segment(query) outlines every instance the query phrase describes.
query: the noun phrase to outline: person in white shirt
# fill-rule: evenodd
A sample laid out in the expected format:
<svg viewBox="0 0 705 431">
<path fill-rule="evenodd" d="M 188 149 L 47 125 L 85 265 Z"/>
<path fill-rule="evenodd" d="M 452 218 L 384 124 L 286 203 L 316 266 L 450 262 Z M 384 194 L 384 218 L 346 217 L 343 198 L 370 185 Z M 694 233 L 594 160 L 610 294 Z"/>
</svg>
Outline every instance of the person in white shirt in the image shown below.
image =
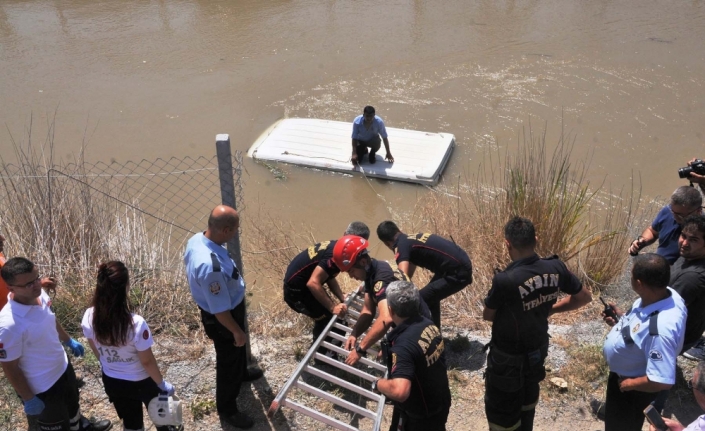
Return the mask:
<svg viewBox="0 0 705 431">
<path fill-rule="evenodd" d="M 7 261 L 0 270 L 0 275 L 8 286 L 8 302 L 0 312 L 0 361 L 4 374 L 22 401 L 31 426 L 36 422 L 41 431 L 107 431 L 113 425 L 107 419 L 92 423 L 81 415 L 79 405 L 79 392 L 74 370 L 63 348 L 62 343 L 76 356 L 84 356 L 84 347 L 67 334 L 51 309 L 52 301 L 48 294 L 42 290 L 41 278 L 35 265 L 26 258 L 16 257 Z"/>
<path fill-rule="evenodd" d="M 121 261 L 110 261 L 99 266 L 96 287 L 92 301 L 92 307 L 86 310 L 81 323 L 83 331 L 93 352 L 100 360 L 105 391 L 123 422 L 124 431 L 144 431 L 144 425 L 142 404 L 146 405 L 163 391 L 173 396 L 174 387 L 163 378 L 151 349 L 153 339 L 146 321 L 140 316 L 131 312 L 128 294 L 130 286 L 128 270 Z M 172 431 L 183 428 L 173 426 L 158 426 L 157 431 Z"/>
<path fill-rule="evenodd" d="M 695 399 L 699 406 L 705 410 L 705 362 L 701 360 L 698 364 L 693 376 L 692 380 L 688 382 L 688 386 L 692 388 Z M 664 421 L 667 426 L 669 431 L 705 431 L 705 414 L 700 416 L 694 421 L 686 427 L 679 422 L 675 420 L 664 418 Z M 655 427 L 650 426 L 650 431 L 657 431 Z"/>
</svg>

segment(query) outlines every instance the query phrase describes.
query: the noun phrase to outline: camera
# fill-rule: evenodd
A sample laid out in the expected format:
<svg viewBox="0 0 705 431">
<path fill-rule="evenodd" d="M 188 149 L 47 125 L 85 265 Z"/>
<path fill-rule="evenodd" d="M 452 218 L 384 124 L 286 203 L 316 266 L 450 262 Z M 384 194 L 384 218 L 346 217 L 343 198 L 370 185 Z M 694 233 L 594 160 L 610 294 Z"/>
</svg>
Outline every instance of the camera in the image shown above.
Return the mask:
<svg viewBox="0 0 705 431">
<path fill-rule="evenodd" d="M 701 175 L 705 175 L 705 162 L 700 159 L 696 159 L 689 166 L 678 169 L 679 178 L 688 178 L 692 172 Z"/>
</svg>

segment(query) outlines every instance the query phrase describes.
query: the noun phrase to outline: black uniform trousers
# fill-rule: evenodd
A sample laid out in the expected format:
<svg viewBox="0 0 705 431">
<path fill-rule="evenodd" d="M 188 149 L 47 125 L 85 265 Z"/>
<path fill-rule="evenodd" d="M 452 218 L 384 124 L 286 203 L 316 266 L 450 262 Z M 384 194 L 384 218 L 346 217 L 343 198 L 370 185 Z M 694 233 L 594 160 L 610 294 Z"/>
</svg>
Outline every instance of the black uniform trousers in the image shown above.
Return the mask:
<svg viewBox="0 0 705 431">
<path fill-rule="evenodd" d="M 641 431 L 645 418 L 643 411 L 651 402 L 655 400 L 658 393 L 651 393 L 636 391 L 621 392 L 619 386 L 619 375 L 610 371 L 608 382 L 605 409 L 605 431 Z"/>
<path fill-rule="evenodd" d="M 400 410 L 400 415 L 401 431 L 446 431 L 446 424 L 450 407 L 433 416 L 428 418 L 421 418 L 411 415 L 407 412 Z M 396 430 L 390 430 L 391 431 L 398 431 Z"/>
<path fill-rule="evenodd" d="M 228 417 L 238 413 L 238 408 L 236 402 L 247 368 L 246 346 L 236 347 L 234 343 L 234 337 L 230 331 L 217 321 L 215 316 L 201 309 L 201 318 L 207 336 L 213 341 L 216 354 L 216 409 L 221 417 Z M 245 305 L 244 300 L 230 312 L 235 321 L 241 328 L 245 329 Z"/>
<path fill-rule="evenodd" d="M 366 141 L 357 140 L 358 143 L 355 148 L 356 153 L 358 157 L 358 160 L 361 164 L 363 156 L 368 153 L 368 149 L 369 147 L 370 158 L 374 158 L 376 153 L 381 147 L 381 140 L 380 135 L 377 134 L 372 138 L 370 140 Z"/>
<path fill-rule="evenodd" d="M 138 381 L 132 381 L 115 378 L 102 374 L 102 380 L 104 384 L 105 391 L 108 396 L 109 400 L 114 406 L 119 418 L 123 421 L 124 428 L 131 430 L 138 430 L 144 428 L 142 404 L 147 408 L 150 401 L 159 395 L 160 390 L 156 383 L 150 378 L 145 379 Z M 167 426 L 156 427 L 156 431 L 166 431 L 170 428 Z"/>
<path fill-rule="evenodd" d="M 317 340 L 333 316 L 331 312 L 321 304 L 316 299 L 308 288 L 304 288 L 298 291 L 285 285 L 284 290 L 284 300 L 290 308 L 300 314 L 306 315 L 314 320 L 314 326 L 312 332 L 313 343 Z M 345 332 L 337 328 L 332 328 L 332 331 L 344 336 Z M 325 340 L 337 345 L 342 344 L 329 337 Z M 326 354 L 327 349 L 320 348 L 319 352 Z"/>
<path fill-rule="evenodd" d="M 441 274 L 435 274 L 428 284 L 420 290 L 420 295 L 429 308 L 433 322 L 440 330 L 441 326 L 441 311 L 440 304 L 442 300 L 458 292 L 470 284 L 472 280 L 470 271 L 465 270 L 458 270 L 457 272 Z"/>
<path fill-rule="evenodd" d="M 539 384 L 545 377 L 544 361 L 547 356 L 548 344 L 541 348 L 526 354 L 518 355 L 507 354 L 492 346 L 487 359 L 485 403 L 486 416 L 491 431 L 508 429 L 524 431 L 532 431 L 533 427 L 535 408 L 538 403 L 540 389 Z"/>
<path fill-rule="evenodd" d="M 69 362 L 65 371 L 57 381 L 46 391 L 35 395 L 45 403 L 45 408 L 38 416 L 28 417 L 30 424 L 34 423 L 36 419 L 39 430 L 46 431 L 69 431 L 72 427 L 76 427 L 81 418 L 79 410 L 79 392 L 75 372 L 70 362 Z"/>
</svg>

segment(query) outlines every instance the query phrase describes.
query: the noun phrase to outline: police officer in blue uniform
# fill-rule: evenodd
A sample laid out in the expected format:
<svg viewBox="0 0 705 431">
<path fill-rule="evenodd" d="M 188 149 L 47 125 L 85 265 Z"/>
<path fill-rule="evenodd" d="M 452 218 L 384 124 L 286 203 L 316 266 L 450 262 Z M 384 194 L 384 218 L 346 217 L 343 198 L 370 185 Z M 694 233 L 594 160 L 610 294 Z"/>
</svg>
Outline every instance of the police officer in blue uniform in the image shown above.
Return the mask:
<svg viewBox="0 0 705 431">
<path fill-rule="evenodd" d="M 373 381 L 373 389 L 383 394 L 394 402 L 400 413 L 401 426 L 404 431 L 444 431 L 451 404 L 451 397 L 444 354 L 444 343 L 439 329 L 428 319 L 420 315 L 419 308 L 421 299 L 418 290 L 410 281 L 396 281 L 389 284 L 387 291 L 387 300 L 390 316 L 396 326 L 386 335 L 390 344 L 391 360 L 390 378 Z"/>
<path fill-rule="evenodd" d="M 222 421 L 240 429 L 248 429 L 254 425 L 254 421 L 246 414 L 239 411 L 236 402 L 242 382 L 254 380 L 262 376 L 261 369 L 247 369 L 246 345 L 249 336 L 245 332 L 245 284 L 234 262 L 222 245 L 234 238 L 238 234 L 239 218 L 237 211 L 225 205 L 219 205 L 212 211 L 208 220 L 208 228 L 205 232 L 194 235 L 188 242 L 184 256 L 184 260 L 191 293 L 201 312 L 201 319 L 207 336 L 213 341 L 216 354 L 216 407 Z"/>
<path fill-rule="evenodd" d="M 395 257 L 398 268 L 411 279 L 417 266 L 424 268 L 434 273 L 433 277 L 427 285 L 421 289 L 421 296 L 428 306 L 431 312 L 433 322 L 437 327 L 441 328 L 441 318 L 440 301 L 458 292 L 472 283 L 472 267 L 470 259 L 466 252 L 453 242 L 434 234 L 426 233 L 420 233 L 409 235 L 402 232 L 393 221 L 383 221 L 377 228 L 377 234 L 380 240 L 391 250 L 395 253 Z"/>
<path fill-rule="evenodd" d="M 492 281 L 492 286 L 484 302 L 483 319 L 493 322 L 492 335 L 487 359 L 485 405 L 486 414 L 491 430 L 532 430 L 536 406 L 539 399 L 539 384 L 545 377 L 544 361 L 548 350 L 548 318 L 551 314 L 578 309 L 593 300 L 591 294 L 557 257 L 542 259 L 535 253 L 536 235 L 532 222 L 526 218 L 514 217 L 504 226 L 505 243 L 512 262 L 505 270 L 496 274 Z M 558 301 L 560 292 L 570 295 Z"/>
<path fill-rule="evenodd" d="M 613 303 L 618 320 L 605 316 L 604 321 L 612 327 L 603 345 L 603 353 L 610 370 L 605 407 L 605 431 L 638 431 L 642 429 L 644 418 L 643 411 L 656 397 L 659 391 L 668 390 L 675 382 L 676 358 L 683 346 L 687 314 L 685 303 L 676 291 L 668 287 L 670 268 L 666 258 L 652 253 L 639 255 L 634 262 L 630 284 L 639 297 L 627 313 L 622 313 Z"/>
</svg>

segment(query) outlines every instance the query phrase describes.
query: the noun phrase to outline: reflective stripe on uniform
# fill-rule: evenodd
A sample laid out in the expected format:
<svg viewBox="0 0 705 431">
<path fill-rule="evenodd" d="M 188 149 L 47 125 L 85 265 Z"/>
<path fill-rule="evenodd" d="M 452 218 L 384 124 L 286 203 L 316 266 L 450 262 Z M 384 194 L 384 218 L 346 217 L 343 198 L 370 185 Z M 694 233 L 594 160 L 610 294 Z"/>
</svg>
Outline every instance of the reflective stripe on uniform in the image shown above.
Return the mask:
<svg viewBox="0 0 705 431">
<path fill-rule="evenodd" d="M 538 398 L 534 403 L 527 405 L 523 405 L 521 408 L 522 411 L 527 411 L 534 410 L 536 407 L 539 401 Z"/>
<path fill-rule="evenodd" d="M 521 420 L 519 420 L 513 425 L 509 427 L 503 427 L 499 425 L 489 422 L 488 421 L 490 431 L 513 431 L 518 429 L 521 425 Z"/>
</svg>

